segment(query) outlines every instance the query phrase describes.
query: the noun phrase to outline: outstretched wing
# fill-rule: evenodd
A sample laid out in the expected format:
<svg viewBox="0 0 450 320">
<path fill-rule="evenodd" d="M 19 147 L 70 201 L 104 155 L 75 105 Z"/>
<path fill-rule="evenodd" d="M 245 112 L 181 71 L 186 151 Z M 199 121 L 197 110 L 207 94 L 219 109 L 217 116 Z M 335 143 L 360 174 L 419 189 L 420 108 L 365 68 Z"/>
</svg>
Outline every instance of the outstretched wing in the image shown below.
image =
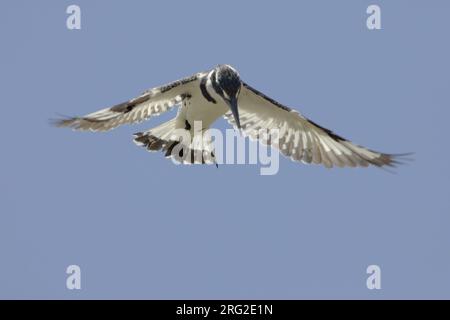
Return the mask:
<svg viewBox="0 0 450 320">
<path fill-rule="evenodd" d="M 130 124 L 143 121 L 154 115 L 158 115 L 181 103 L 184 96 L 189 94 L 203 75 L 205 74 L 199 73 L 190 77 L 179 80 L 160 87 L 155 88 L 145 91 L 142 95 L 123 103 L 91 113 L 81 117 L 77 117 L 56 120 L 54 124 L 59 127 L 70 127 L 77 130 L 106 131 L 117 127 L 123 124 Z"/>
<path fill-rule="evenodd" d="M 239 98 L 239 108 L 240 120 L 243 134 L 254 139 L 266 140 L 270 144 L 279 149 L 281 153 L 295 161 L 300 161 L 308 163 L 322 164 L 329 168 L 334 166 L 343 167 L 366 167 L 372 164 L 379 167 L 386 166 L 392 166 L 397 163 L 393 155 L 378 152 L 356 145 L 311 121 L 296 111 L 289 108 L 268 97 L 250 86 L 244 83 Z M 234 127 L 235 125 L 234 117 L 228 112 L 225 117 Z M 270 133 L 270 129 L 280 129 L 277 133 L 278 141 Z M 262 131 L 269 136 L 262 139 Z"/>
</svg>

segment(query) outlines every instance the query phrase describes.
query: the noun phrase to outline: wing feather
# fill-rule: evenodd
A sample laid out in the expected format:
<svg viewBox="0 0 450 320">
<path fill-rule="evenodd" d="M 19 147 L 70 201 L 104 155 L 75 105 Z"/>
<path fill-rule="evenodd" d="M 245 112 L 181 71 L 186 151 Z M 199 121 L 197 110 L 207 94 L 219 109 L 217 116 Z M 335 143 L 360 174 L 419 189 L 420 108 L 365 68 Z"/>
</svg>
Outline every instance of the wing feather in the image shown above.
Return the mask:
<svg viewBox="0 0 450 320">
<path fill-rule="evenodd" d="M 199 73 L 190 77 L 175 81 L 166 85 L 148 90 L 139 96 L 126 102 L 85 115 L 81 117 L 73 117 L 65 119 L 58 119 L 53 124 L 58 127 L 69 127 L 76 130 L 107 131 L 124 124 L 131 124 L 143 121 L 151 117 L 167 111 L 173 107 L 180 104 L 185 96 L 191 92 L 198 80 L 206 74 Z"/>
<path fill-rule="evenodd" d="M 372 165 L 379 167 L 388 166 L 394 166 L 397 162 L 394 155 L 378 152 L 359 146 L 306 118 L 296 111 L 283 105 L 248 85 L 244 83 L 239 99 L 239 110 L 242 130 L 243 134 L 255 138 L 261 139 L 261 130 L 279 129 L 279 140 L 274 139 L 273 146 L 279 149 L 282 154 L 296 161 L 307 163 L 322 164 L 328 168 L 335 167 L 365 167 Z M 224 117 L 235 127 L 235 122 L 232 114 L 228 113 Z"/>
</svg>

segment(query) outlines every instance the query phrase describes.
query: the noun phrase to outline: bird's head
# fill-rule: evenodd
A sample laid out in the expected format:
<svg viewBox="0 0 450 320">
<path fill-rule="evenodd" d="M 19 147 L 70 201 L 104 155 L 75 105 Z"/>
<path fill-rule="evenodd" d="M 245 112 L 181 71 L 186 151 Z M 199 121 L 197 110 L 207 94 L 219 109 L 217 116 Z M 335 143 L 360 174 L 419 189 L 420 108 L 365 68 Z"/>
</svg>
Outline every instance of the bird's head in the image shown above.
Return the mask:
<svg viewBox="0 0 450 320">
<path fill-rule="evenodd" d="M 238 73 L 235 69 L 228 65 L 218 65 L 215 69 L 215 82 L 217 85 L 216 91 L 222 98 L 229 107 L 233 114 L 236 124 L 239 130 L 241 128 L 240 124 L 238 108 L 238 99 L 240 92 L 242 84 L 240 77 Z"/>
</svg>

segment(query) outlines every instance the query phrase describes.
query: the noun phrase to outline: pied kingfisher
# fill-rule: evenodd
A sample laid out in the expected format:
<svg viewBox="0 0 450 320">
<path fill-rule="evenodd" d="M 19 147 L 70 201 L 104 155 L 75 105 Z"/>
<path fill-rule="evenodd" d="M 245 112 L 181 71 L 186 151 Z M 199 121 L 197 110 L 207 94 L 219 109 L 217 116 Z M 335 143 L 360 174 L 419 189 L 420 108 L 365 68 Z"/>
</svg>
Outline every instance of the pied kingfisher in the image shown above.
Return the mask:
<svg viewBox="0 0 450 320">
<path fill-rule="evenodd" d="M 284 155 L 295 161 L 306 163 L 322 164 L 329 168 L 334 166 L 341 167 L 393 166 L 399 162 L 395 155 L 378 152 L 359 146 L 306 118 L 296 111 L 274 100 L 242 81 L 237 71 L 229 65 L 219 65 L 210 71 L 197 73 L 192 76 L 158 87 L 146 91 L 141 95 L 126 102 L 84 116 L 56 120 L 55 125 L 61 127 L 69 127 L 79 130 L 106 131 L 124 124 L 137 123 L 164 112 L 175 106 L 180 106 L 176 118 L 147 131 L 136 133 L 134 141 L 152 151 L 162 150 L 168 158 L 179 141 L 171 135 L 176 129 L 189 131 L 190 135 L 195 134 L 193 123 L 201 120 L 201 127 L 196 129 L 202 131 L 208 129 L 219 117 L 223 116 L 244 135 L 256 139 L 260 139 L 259 130 L 279 129 L 277 143 L 271 143 Z M 193 157 L 187 157 L 187 163 L 198 163 Z M 203 159 L 200 163 L 206 163 Z"/>
</svg>

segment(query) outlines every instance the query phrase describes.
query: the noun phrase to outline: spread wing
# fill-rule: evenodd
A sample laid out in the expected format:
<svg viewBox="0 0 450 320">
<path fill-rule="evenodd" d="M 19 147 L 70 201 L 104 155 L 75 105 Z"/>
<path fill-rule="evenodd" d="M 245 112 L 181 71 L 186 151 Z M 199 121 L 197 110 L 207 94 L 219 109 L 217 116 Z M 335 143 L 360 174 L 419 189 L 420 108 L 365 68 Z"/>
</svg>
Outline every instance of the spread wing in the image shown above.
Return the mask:
<svg viewBox="0 0 450 320">
<path fill-rule="evenodd" d="M 184 96 L 188 94 L 194 88 L 198 81 L 205 74 L 199 73 L 190 77 L 179 80 L 160 87 L 155 88 L 145 91 L 142 95 L 123 103 L 91 113 L 81 117 L 76 117 L 65 119 L 58 119 L 53 123 L 58 127 L 69 127 L 78 130 L 105 131 L 110 130 L 124 124 L 130 124 L 143 121 L 154 115 L 158 115 L 181 103 Z"/>
<path fill-rule="evenodd" d="M 398 163 L 393 155 L 377 152 L 357 145 L 337 135 L 328 129 L 324 128 L 304 117 L 300 113 L 285 106 L 270 98 L 248 85 L 244 83 L 239 98 L 239 114 L 243 134 L 252 138 L 262 140 L 279 149 L 281 153 L 295 161 L 300 161 L 306 163 L 322 164 L 329 168 L 334 166 L 343 167 L 366 167 L 372 164 L 379 167 L 386 166 L 392 166 Z M 235 127 L 235 122 L 231 113 L 226 113 L 225 118 Z M 279 129 L 278 133 L 270 134 L 270 129 Z M 262 132 L 267 132 L 267 136 L 262 139 Z M 279 138 L 277 143 L 275 135 Z"/>
</svg>

